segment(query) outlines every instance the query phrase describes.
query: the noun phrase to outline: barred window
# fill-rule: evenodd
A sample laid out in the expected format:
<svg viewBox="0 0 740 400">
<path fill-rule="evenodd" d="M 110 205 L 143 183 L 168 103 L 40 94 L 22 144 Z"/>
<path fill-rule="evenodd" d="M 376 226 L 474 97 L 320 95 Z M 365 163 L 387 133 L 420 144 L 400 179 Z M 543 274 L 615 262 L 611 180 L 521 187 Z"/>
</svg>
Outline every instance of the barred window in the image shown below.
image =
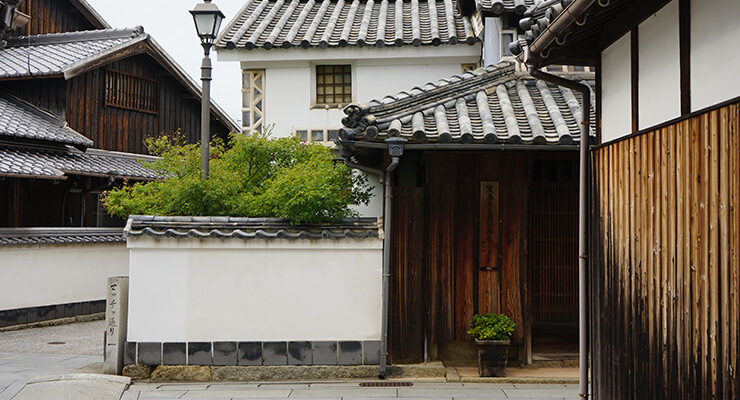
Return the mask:
<svg viewBox="0 0 740 400">
<path fill-rule="evenodd" d="M 242 130 L 245 132 L 257 131 L 258 132 L 262 130 L 264 124 L 265 106 L 264 108 L 265 94 L 265 69 L 260 70 L 242 70 L 242 93 L 243 98 L 242 103 Z"/>
<path fill-rule="evenodd" d="M 155 80 L 114 70 L 105 69 L 105 105 L 154 114 L 158 113 L 159 93 L 158 82 Z"/>
<path fill-rule="evenodd" d="M 316 68 L 316 104 L 335 105 L 347 104 L 352 101 L 351 78 L 351 65 L 318 65 Z"/>
</svg>

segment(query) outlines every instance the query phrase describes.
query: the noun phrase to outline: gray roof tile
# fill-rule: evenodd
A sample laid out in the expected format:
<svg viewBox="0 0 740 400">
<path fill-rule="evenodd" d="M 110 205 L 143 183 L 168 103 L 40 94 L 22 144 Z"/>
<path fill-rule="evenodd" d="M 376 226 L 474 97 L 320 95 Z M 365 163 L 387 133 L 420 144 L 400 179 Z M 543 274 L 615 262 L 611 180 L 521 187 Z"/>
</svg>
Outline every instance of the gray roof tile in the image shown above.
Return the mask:
<svg viewBox="0 0 740 400">
<path fill-rule="evenodd" d="M 0 176 L 37 177 L 41 178 L 64 179 L 64 175 L 76 175 L 109 176 L 140 179 L 155 179 L 159 177 L 154 170 L 145 167 L 141 161 L 154 161 L 153 157 L 93 149 L 89 149 L 85 152 L 72 148 L 43 148 L 15 146 L 0 146 Z"/>
<path fill-rule="evenodd" d="M 413 143 L 514 143 L 542 145 L 549 144 L 571 144 L 579 141 L 580 102 L 571 90 L 531 78 L 528 74 L 515 71 L 514 63 L 504 62 L 487 68 L 471 71 L 390 96 L 364 103 L 353 103 L 343 109 L 347 116 L 341 121 L 345 127 L 340 132 L 341 140 L 382 141 L 387 137 L 400 136 L 408 139 Z M 580 78 L 593 78 L 589 72 Z M 583 81 L 593 87 L 594 81 Z M 591 119 L 596 118 L 592 108 Z"/>
<path fill-rule="evenodd" d="M 458 15 L 452 0 L 411 0 L 407 2 L 390 0 L 248 0 L 241 13 L 234 18 L 224 30 L 217 43 L 218 47 L 251 49 L 256 48 L 270 49 L 274 47 L 334 47 L 374 45 L 379 47 L 411 45 L 415 46 L 466 43 L 471 45 L 477 43 L 469 18 Z"/>
<path fill-rule="evenodd" d="M 120 243 L 125 242 L 122 228 L 0 228 L 0 246 L 43 245 L 78 244 L 103 243 Z"/>
<path fill-rule="evenodd" d="M 65 121 L 26 102 L 12 95 L 0 91 L 0 137 L 38 140 L 85 147 L 93 144 L 92 140 L 69 128 Z"/>
<path fill-rule="evenodd" d="M 291 240 L 304 239 L 315 240 L 319 239 L 370 238 L 378 238 L 380 226 L 377 218 L 351 218 L 329 225 L 319 224 L 313 225 L 291 226 L 283 220 L 272 218 L 207 217 L 145 216 L 131 215 L 124 230 L 126 236 L 135 236 L 169 237 L 178 239 L 191 237 L 199 238 L 238 239 L 248 240 L 253 239 L 287 239 Z"/>
<path fill-rule="evenodd" d="M 135 28 L 117 29 L 109 29 L 28 36 L 23 36 L 9 39 L 6 47 L 0 50 L 0 78 L 54 75 L 62 74 L 72 66 L 82 62 L 89 58 L 95 57 L 106 51 L 112 50 L 136 40 L 146 39 L 148 37 L 140 26 Z"/>
<path fill-rule="evenodd" d="M 476 0 L 479 9 L 489 12 L 495 15 L 500 15 L 509 13 L 515 13 L 522 16 L 530 7 L 543 2 L 543 0 Z"/>
</svg>

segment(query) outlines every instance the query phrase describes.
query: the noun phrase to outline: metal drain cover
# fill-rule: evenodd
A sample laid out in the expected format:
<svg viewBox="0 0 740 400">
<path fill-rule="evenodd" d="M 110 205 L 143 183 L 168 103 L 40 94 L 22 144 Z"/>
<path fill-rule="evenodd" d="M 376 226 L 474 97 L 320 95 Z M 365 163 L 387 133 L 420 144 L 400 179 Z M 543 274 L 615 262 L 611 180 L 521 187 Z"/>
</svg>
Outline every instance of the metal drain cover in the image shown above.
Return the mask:
<svg viewBox="0 0 740 400">
<path fill-rule="evenodd" d="M 408 387 L 414 384 L 411 382 L 405 382 L 383 381 L 379 381 L 377 382 L 363 382 L 359 384 L 362 387 Z"/>
</svg>

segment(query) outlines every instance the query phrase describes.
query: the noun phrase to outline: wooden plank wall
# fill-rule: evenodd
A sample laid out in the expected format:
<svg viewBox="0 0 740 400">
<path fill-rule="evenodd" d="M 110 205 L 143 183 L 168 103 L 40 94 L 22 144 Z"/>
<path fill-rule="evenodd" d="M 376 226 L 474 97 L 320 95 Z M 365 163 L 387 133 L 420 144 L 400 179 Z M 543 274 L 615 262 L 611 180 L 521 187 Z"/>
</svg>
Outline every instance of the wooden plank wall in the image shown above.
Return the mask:
<svg viewBox="0 0 740 400">
<path fill-rule="evenodd" d="M 23 0 L 20 4 L 17 9 L 22 12 L 32 17 L 27 25 L 20 29 L 21 35 L 30 35 L 67 32 L 96 29 L 92 23 L 79 12 L 79 10 L 66 0 Z"/>
<path fill-rule="evenodd" d="M 469 340 L 467 333 L 470 318 L 477 312 L 479 304 L 500 303 L 501 311 L 509 315 L 517 324 L 513 340 L 517 344 L 522 343 L 524 322 L 522 299 L 524 295 L 521 275 L 526 266 L 525 250 L 526 246 L 526 189 L 528 160 L 526 153 L 499 153 L 494 156 L 489 153 L 469 153 L 429 152 L 426 156 L 427 183 L 426 188 L 427 219 L 426 254 L 429 271 L 429 312 L 430 342 L 435 343 L 457 340 Z M 495 300 L 482 298 L 487 293 L 480 293 L 478 286 L 479 217 L 480 181 L 497 181 L 500 186 L 499 200 L 501 209 L 502 249 L 502 263 L 500 273 L 501 289 L 498 293 L 486 292 L 501 298 Z"/>
<path fill-rule="evenodd" d="M 598 149 L 593 154 L 594 193 L 591 290 L 593 302 L 593 380 L 595 397 L 602 399 L 739 399 L 738 358 L 740 342 L 740 263 L 738 259 L 740 214 L 740 104 L 732 104 L 654 131 Z"/>
<path fill-rule="evenodd" d="M 111 106 L 105 106 L 104 96 L 105 84 L 105 69 L 99 68 L 71 79 L 68 83 L 66 116 L 71 127 L 94 141 L 93 147 L 110 150 L 134 153 L 146 153 L 144 141 L 147 137 L 180 130 L 188 143 L 197 143 L 200 139 L 200 103 L 178 82 L 147 55 L 143 54 L 106 64 L 106 68 L 159 81 L 159 113 L 154 114 Z M 228 131 L 221 123 L 212 123 L 212 137 L 226 138 Z"/>
<path fill-rule="evenodd" d="M 403 245 L 393 246 L 391 250 L 392 279 L 390 281 L 390 296 L 394 311 L 389 314 L 389 346 L 392 362 L 423 362 L 424 356 L 427 316 L 427 272 L 424 261 L 425 220 L 424 189 L 419 187 L 395 187 L 393 195 L 392 218 L 392 236 L 400 239 L 393 242 Z"/>
</svg>

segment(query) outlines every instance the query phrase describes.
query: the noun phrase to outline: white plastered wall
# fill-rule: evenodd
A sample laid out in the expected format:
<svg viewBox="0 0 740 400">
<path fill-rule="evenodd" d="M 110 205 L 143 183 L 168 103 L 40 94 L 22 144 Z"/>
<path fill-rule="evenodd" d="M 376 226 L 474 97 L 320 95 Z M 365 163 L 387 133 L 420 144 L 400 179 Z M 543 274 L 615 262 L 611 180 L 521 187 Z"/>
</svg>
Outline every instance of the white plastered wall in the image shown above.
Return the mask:
<svg viewBox="0 0 740 400">
<path fill-rule="evenodd" d="M 602 102 L 601 106 L 602 126 L 602 142 L 608 142 L 630 134 L 631 130 L 631 56 L 630 47 L 631 35 L 628 33 L 603 51 L 601 57 L 601 67 L 602 71 L 601 80 Z"/>
<path fill-rule="evenodd" d="M 650 17 L 639 26 L 638 42 L 639 78 L 638 82 L 639 98 L 639 129 L 645 129 L 680 116 L 680 73 L 679 22 L 678 1 L 674 0 L 654 15 Z"/>
<path fill-rule="evenodd" d="M 129 238 L 130 258 L 128 341 L 140 342 L 249 341 L 334 340 L 380 340 L 382 240 L 377 238 L 360 239 L 324 240 L 159 239 L 144 236 Z"/>
<path fill-rule="evenodd" d="M 740 96 L 740 76 L 738 72 L 740 64 L 740 53 L 738 45 L 740 41 L 740 25 L 738 21 L 740 14 L 740 0 L 702 0 L 700 1 L 691 1 L 691 103 L 692 111 L 696 111 Z"/>
<path fill-rule="evenodd" d="M 128 272 L 128 251 L 123 243 L 113 244 L 15 246 L 0 247 L 0 310 L 12 309 L 81 302 L 86 301 L 102 300 L 106 298 L 107 278 L 111 276 L 126 276 Z"/>
<path fill-rule="evenodd" d="M 265 120 L 267 124 L 274 124 L 273 133 L 276 137 L 288 136 L 297 130 L 306 129 L 337 129 L 341 127 L 341 121 L 344 116 L 340 108 L 331 108 L 311 107 L 314 103 L 314 67 L 318 63 L 310 62 L 298 62 L 266 68 Z M 461 61 L 440 64 L 404 63 L 378 62 L 359 60 L 342 60 L 327 63 L 352 65 L 353 85 L 353 101 L 365 102 L 388 95 L 394 95 L 402 91 L 408 91 L 413 87 L 461 73 Z"/>
</svg>

